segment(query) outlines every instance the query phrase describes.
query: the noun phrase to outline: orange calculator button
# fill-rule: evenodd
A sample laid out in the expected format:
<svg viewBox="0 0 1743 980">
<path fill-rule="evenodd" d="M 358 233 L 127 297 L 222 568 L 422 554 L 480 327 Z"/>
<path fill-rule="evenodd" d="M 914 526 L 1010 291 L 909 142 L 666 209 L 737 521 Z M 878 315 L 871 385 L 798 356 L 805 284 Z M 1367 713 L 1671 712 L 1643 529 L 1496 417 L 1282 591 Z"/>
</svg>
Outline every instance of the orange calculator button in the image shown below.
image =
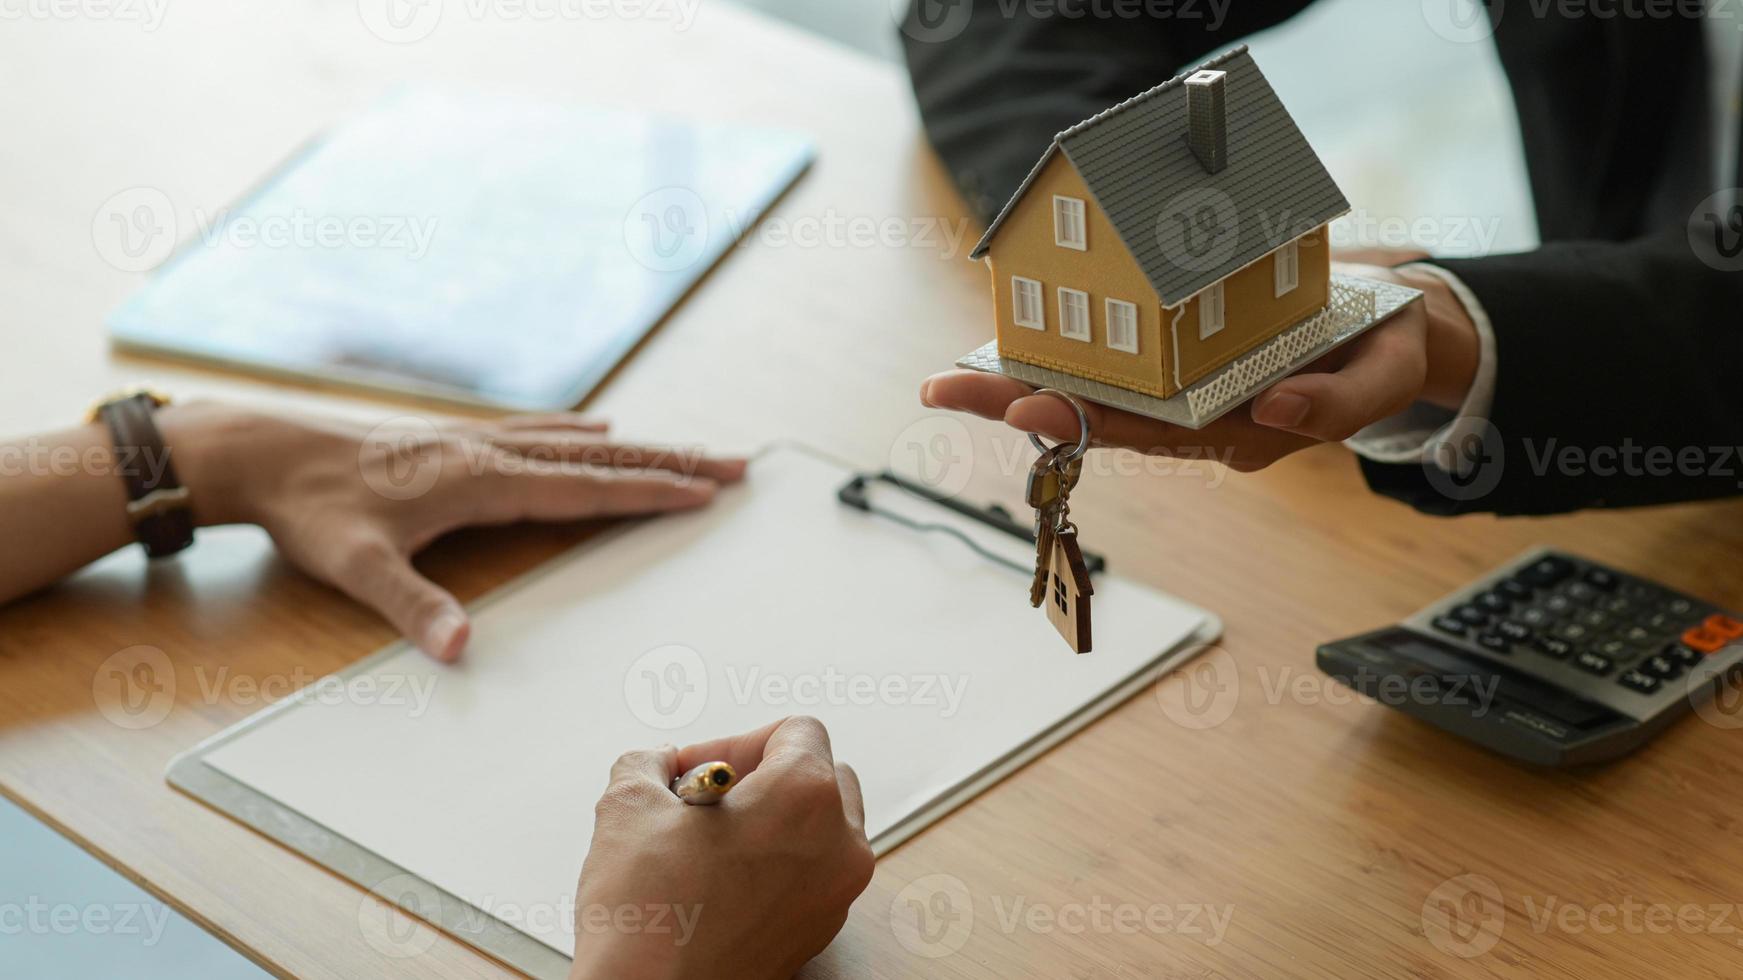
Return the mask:
<svg viewBox="0 0 1743 980">
<path fill-rule="evenodd" d="M 1688 630 L 1682 635 L 1681 642 L 1692 649 L 1708 654 L 1716 652 L 1727 644 L 1728 638 L 1716 631 L 1704 626 L 1699 626 Z"/>
<path fill-rule="evenodd" d="M 1720 635 L 1728 640 L 1743 637 L 1743 622 L 1721 614 L 1715 614 L 1707 618 L 1702 625 L 1706 629 Z"/>
</svg>

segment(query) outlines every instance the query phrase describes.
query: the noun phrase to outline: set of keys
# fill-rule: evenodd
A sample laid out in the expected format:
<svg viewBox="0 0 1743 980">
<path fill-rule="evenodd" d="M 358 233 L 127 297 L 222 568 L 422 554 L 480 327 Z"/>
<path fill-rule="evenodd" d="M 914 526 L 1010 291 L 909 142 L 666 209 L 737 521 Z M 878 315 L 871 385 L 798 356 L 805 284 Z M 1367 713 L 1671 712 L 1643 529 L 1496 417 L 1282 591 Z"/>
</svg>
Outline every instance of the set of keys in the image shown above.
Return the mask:
<svg viewBox="0 0 1743 980">
<path fill-rule="evenodd" d="M 1061 444 L 1049 447 L 1031 433 L 1030 440 L 1040 452 L 1027 477 L 1026 501 L 1035 511 L 1036 564 L 1030 591 L 1031 607 L 1046 606 L 1048 619 L 1077 654 L 1091 651 L 1090 597 L 1093 593 L 1090 575 L 1077 539 L 1077 529 L 1069 518 L 1069 495 L 1081 477 L 1084 456 L 1091 440 L 1086 411 L 1075 398 L 1051 388 L 1037 393 L 1055 395 L 1073 406 L 1080 420 L 1081 436 L 1076 445 Z"/>
</svg>

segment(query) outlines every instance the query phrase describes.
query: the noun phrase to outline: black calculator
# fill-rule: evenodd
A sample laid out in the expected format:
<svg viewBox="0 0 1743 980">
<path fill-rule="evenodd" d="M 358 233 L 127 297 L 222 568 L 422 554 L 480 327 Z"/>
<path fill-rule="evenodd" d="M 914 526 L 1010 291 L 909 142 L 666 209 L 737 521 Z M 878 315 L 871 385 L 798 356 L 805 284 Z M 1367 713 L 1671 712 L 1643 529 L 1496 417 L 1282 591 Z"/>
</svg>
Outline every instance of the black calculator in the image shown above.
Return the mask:
<svg viewBox="0 0 1743 980">
<path fill-rule="evenodd" d="M 1320 646 L 1316 657 L 1319 668 L 1337 681 L 1376 700 L 1513 758 L 1558 767 L 1599 762 L 1624 755 L 1691 710 L 1706 710 L 1721 686 L 1743 675 L 1743 616 L 1662 586 L 1565 553 L 1542 549 L 1530 552 L 1395 626 Z"/>
</svg>

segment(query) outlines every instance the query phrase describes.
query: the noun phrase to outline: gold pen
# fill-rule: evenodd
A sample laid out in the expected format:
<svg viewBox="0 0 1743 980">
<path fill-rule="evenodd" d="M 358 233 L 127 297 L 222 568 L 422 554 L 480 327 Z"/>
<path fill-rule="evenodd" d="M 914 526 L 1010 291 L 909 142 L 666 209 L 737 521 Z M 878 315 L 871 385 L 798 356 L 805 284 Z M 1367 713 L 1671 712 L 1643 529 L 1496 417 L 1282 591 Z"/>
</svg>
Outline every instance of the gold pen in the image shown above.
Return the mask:
<svg viewBox="0 0 1743 980">
<path fill-rule="evenodd" d="M 736 783 L 737 777 L 733 768 L 725 762 L 717 761 L 699 765 L 673 780 L 670 790 L 685 803 L 693 805 L 710 805 L 718 803 Z"/>
</svg>

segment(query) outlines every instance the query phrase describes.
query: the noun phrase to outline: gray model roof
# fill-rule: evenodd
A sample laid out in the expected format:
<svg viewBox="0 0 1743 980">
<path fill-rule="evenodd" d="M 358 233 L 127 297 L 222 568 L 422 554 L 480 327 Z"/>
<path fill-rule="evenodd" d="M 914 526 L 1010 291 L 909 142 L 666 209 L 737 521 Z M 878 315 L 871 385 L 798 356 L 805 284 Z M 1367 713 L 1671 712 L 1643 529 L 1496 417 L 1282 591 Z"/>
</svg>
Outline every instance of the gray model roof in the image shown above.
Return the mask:
<svg viewBox="0 0 1743 980">
<path fill-rule="evenodd" d="M 1216 174 L 1207 174 L 1187 144 L 1187 72 L 1059 133 L 971 253 L 971 259 L 984 256 L 993 237 L 1056 150 L 1064 152 L 1166 306 L 1177 304 L 1292 239 L 1348 211 L 1349 204 L 1243 45 L 1200 66 L 1226 72 L 1227 167 Z M 1234 236 L 1188 234 L 1181 214 L 1192 216 L 1214 215 L 1221 219 L 1213 227 L 1233 226 Z"/>
</svg>

